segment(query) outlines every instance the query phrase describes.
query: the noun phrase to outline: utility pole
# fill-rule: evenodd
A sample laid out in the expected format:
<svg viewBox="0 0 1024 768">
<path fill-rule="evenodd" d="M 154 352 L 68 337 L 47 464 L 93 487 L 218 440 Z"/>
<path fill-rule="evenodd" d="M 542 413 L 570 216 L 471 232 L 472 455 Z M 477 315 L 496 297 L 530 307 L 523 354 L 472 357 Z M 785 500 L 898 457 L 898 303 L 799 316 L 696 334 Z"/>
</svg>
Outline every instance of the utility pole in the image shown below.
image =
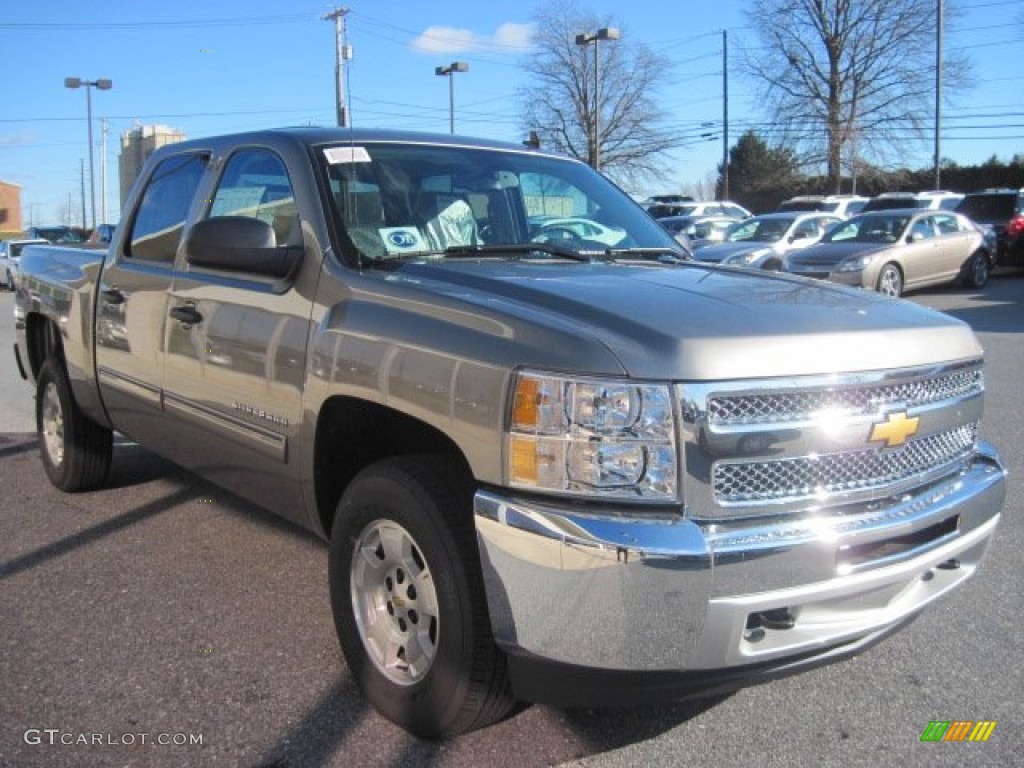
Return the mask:
<svg viewBox="0 0 1024 768">
<path fill-rule="evenodd" d="M 107 160 L 106 156 L 107 136 L 107 122 L 106 118 L 101 118 L 101 141 L 100 154 L 101 198 L 101 223 L 109 223 L 107 212 Z"/>
<path fill-rule="evenodd" d="M 935 82 L 934 169 L 934 186 L 935 190 L 941 189 L 941 105 L 942 81 L 942 54 L 943 42 L 944 8 L 943 0 L 937 0 L 937 28 L 936 51 Z"/>
<path fill-rule="evenodd" d="M 344 62 L 352 57 L 352 47 L 345 43 L 345 17 L 349 12 L 348 7 L 338 7 L 333 11 L 323 16 L 323 20 L 333 20 L 335 25 L 336 47 L 336 98 L 337 124 L 341 127 L 348 127 L 349 123 L 346 103 Z"/>
<path fill-rule="evenodd" d="M 723 78 L 723 142 L 722 165 L 722 200 L 729 200 L 729 129 L 728 106 L 728 51 L 727 30 L 723 29 L 722 34 Z"/>
</svg>

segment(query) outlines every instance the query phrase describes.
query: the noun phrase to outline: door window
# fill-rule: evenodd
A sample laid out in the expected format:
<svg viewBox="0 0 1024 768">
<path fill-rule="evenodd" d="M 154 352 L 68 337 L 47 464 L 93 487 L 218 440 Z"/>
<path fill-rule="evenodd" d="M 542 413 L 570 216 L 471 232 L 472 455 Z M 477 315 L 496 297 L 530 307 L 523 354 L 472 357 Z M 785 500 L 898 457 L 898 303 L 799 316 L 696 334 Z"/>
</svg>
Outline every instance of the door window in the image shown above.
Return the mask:
<svg viewBox="0 0 1024 768">
<path fill-rule="evenodd" d="M 149 180 L 136 214 L 128 240 L 127 256 L 143 260 L 170 263 L 174 261 L 190 206 L 195 197 L 207 160 L 204 155 L 186 154 L 167 158 L 157 166 Z"/>
<path fill-rule="evenodd" d="M 220 181 L 209 212 L 209 217 L 240 216 L 262 220 L 273 227 L 278 245 L 292 244 L 292 238 L 299 236 L 298 218 L 293 189 L 284 164 L 276 154 L 266 149 L 244 149 L 233 154 L 228 161 Z"/>
</svg>

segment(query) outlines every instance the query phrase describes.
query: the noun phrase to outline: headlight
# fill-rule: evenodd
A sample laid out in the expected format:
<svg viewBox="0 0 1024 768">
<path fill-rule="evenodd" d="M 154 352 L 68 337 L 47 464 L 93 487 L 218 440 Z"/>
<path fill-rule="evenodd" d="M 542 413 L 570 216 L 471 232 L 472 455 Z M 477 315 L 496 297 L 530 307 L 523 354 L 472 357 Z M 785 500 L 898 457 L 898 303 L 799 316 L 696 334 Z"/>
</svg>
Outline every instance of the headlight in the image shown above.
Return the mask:
<svg viewBox="0 0 1024 768">
<path fill-rule="evenodd" d="M 771 249 L 758 249 L 756 250 L 734 255 L 722 260 L 726 264 L 748 266 L 756 262 L 771 251 Z"/>
<path fill-rule="evenodd" d="M 852 272 L 863 271 L 872 261 L 875 255 L 871 254 L 849 258 L 841 262 L 835 267 L 834 272 Z"/>
<path fill-rule="evenodd" d="M 510 486 L 575 495 L 669 502 L 677 499 L 677 456 L 671 392 L 667 384 L 634 383 L 623 380 L 578 379 L 521 371 L 513 381 L 512 406 L 507 432 L 506 469 Z"/>
</svg>

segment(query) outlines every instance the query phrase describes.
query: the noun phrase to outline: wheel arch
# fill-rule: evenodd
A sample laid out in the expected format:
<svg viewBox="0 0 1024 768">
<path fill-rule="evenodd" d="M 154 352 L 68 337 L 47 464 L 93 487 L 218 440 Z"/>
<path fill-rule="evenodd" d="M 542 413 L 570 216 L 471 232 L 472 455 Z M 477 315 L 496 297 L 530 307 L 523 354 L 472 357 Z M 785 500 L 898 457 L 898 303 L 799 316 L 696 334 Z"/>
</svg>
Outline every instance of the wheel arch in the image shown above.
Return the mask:
<svg viewBox="0 0 1024 768">
<path fill-rule="evenodd" d="M 472 473 L 469 463 L 459 446 L 442 431 L 414 417 L 383 405 L 347 396 L 337 395 L 325 401 L 318 416 L 313 455 L 313 476 L 316 510 L 323 532 L 329 537 L 340 497 L 356 474 L 369 465 L 386 458 L 412 454 L 433 454 L 456 458 L 462 470 L 471 478 Z"/>
<path fill-rule="evenodd" d="M 25 319 L 25 333 L 27 360 L 29 367 L 29 372 L 33 380 L 37 380 L 40 371 L 46 360 L 52 357 L 58 360 L 60 365 L 66 368 L 66 361 L 60 332 L 53 320 L 39 313 L 29 313 Z"/>
</svg>

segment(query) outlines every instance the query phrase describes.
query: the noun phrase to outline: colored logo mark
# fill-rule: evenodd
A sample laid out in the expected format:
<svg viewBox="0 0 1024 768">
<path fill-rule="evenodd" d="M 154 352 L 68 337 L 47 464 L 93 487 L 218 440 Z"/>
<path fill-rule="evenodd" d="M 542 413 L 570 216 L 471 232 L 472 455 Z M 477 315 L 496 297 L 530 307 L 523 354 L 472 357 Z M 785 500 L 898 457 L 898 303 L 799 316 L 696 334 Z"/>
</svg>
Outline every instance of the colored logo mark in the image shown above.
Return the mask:
<svg viewBox="0 0 1024 768">
<path fill-rule="evenodd" d="M 394 246 L 398 248 L 409 248 L 415 246 L 417 242 L 416 238 L 411 233 L 399 231 L 389 233 L 388 238 L 389 242 Z"/>
<path fill-rule="evenodd" d="M 904 444 L 907 440 L 917 432 L 920 419 L 916 417 L 908 418 L 906 414 L 902 413 L 892 413 L 887 416 L 886 421 L 874 424 L 868 441 L 885 441 L 888 447 L 893 447 Z"/>
<path fill-rule="evenodd" d="M 997 721 L 931 721 L 920 737 L 921 742 L 955 741 L 959 742 L 966 741 L 984 742 L 988 740 L 995 728 Z"/>
</svg>

